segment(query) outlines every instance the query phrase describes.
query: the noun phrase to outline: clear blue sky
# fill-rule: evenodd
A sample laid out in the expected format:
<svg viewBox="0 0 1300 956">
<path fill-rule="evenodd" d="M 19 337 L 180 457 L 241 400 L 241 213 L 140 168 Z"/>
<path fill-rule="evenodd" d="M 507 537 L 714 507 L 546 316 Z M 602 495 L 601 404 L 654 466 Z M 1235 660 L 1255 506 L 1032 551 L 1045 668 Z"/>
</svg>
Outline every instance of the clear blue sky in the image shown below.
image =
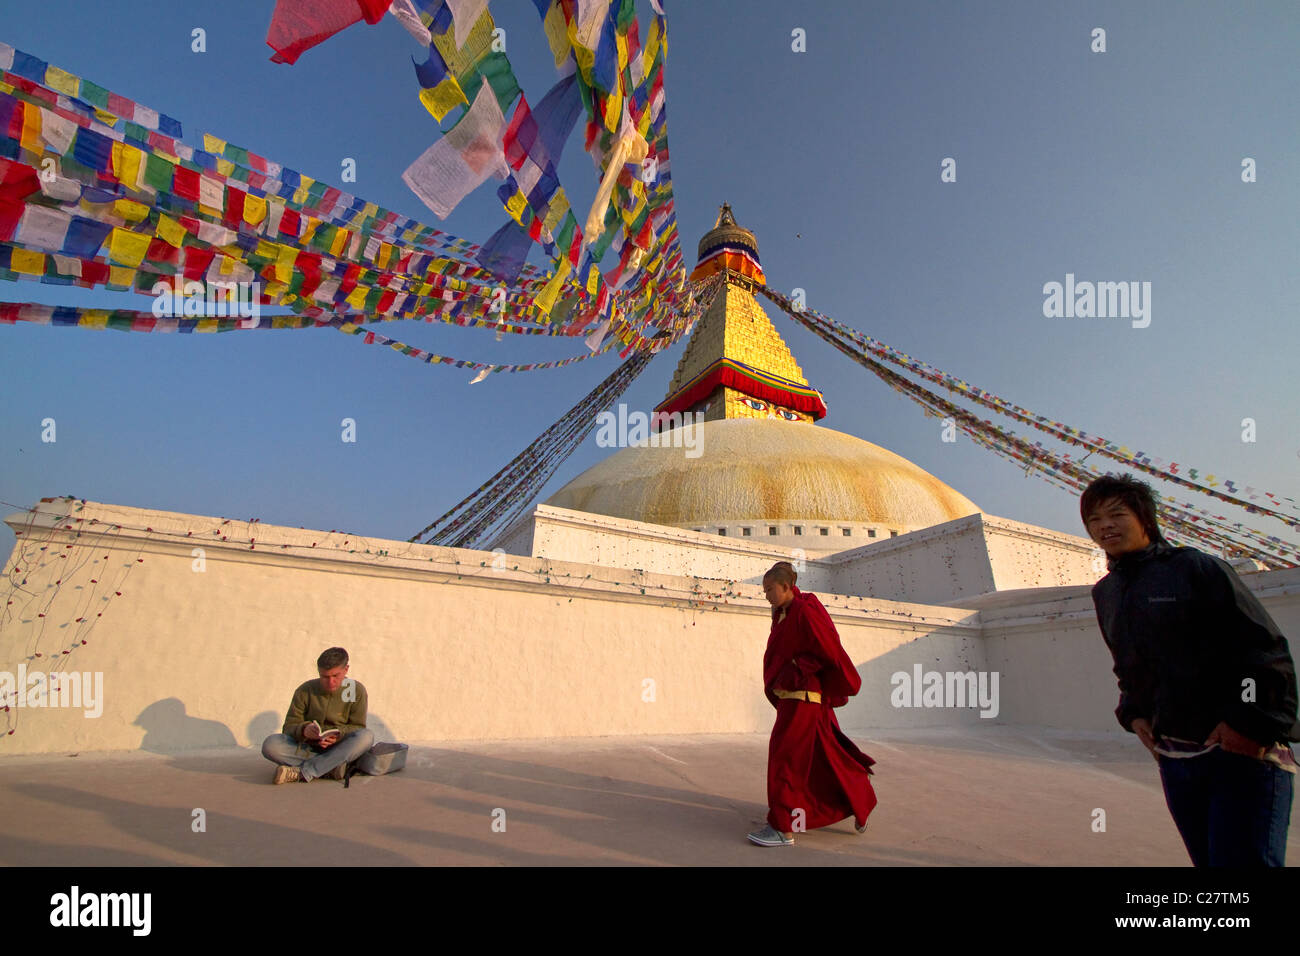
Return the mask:
<svg viewBox="0 0 1300 956">
<path fill-rule="evenodd" d="M 667 106 L 677 215 L 688 263 L 724 199 L 757 236 L 770 285 L 806 288 L 809 305 L 1005 399 L 1121 443 L 1283 495 L 1300 496 L 1300 392 L 1296 372 L 1300 294 L 1299 8 L 1293 3 L 783 3 L 668 0 Z M 404 539 L 472 491 L 618 365 L 615 353 L 561 370 L 493 376 L 471 387 L 472 371 L 423 364 L 330 329 L 173 336 L 22 326 L 0 328 L 0 501 L 25 506 L 52 495 Z M 191 145 L 206 131 L 470 240 L 482 241 L 506 219 L 489 183 L 441 223 L 405 188 L 400 173 L 439 133 L 416 97 L 415 44 L 394 20 L 350 28 L 289 66 L 270 64 L 264 41 L 272 0 L 0 2 L 0 40 L 182 120 Z M 1081 534 L 1075 499 L 969 443 L 943 444 L 938 420 L 769 307 L 809 381 L 827 395 L 826 425 L 890 448 L 948 482 L 990 513 Z M 531 362 L 580 353 L 582 344 L 407 322 L 384 325 L 383 333 L 436 352 L 479 361 Z M 1135 330 L 1127 320 L 1044 318 L 1042 286 L 1070 274 L 1093 281 L 1150 281 L 1151 326 Z M 491 7 L 529 100 L 536 103 L 556 77 L 531 0 L 495 0 Z M 4 299 L 148 308 L 148 298 L 6 282 Z M 662 399 L 684 342 L 652 362 L 623 400 L 645 410 Z M 560 174 L 577 207 L 589 202 L 597 184 L 575 135 Z M 561 469 L 542 497 L 608 454 L 592 438 Z M 358 443 L 339 441 L 342 418 L 358 421 Z M 40 421 L 56 418 L 58 443 L 40 442 Z M 190 29 L 207 30 L 207 53 L 191 53 Z M 939 182 L 944 157 L 957 159 L 957 183 Z M 341 161 L 356 159 L 358 182 L 340 184 Z M 1258 182 L 1241 183 L 1242 158 L 1257 160 Z M 1107 53 L 1090 52 L 1092 28 L 1106 29 Z M 1258 442 L 1241 442 L 1241 420 L 1256 419 Z M 806 30 L 807 53 L 791 52 L 792 29 Z"/>
</svg>

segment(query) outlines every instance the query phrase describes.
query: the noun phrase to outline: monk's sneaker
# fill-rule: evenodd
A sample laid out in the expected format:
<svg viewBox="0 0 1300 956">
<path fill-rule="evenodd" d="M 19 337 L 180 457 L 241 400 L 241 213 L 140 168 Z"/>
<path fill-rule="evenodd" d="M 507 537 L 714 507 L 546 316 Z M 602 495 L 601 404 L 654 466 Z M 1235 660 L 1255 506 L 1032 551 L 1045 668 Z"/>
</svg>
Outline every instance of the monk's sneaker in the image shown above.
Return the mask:
<svg viewBox="0 0 1300 956">
<path fill-rule="evenodd" d="M 793 836 L 786 836 L 768 825 L 760 830 L 747 834 L 749 841 L 761 846 L 778 846 L 793 845 L 794 841 Z"/>
</svg>

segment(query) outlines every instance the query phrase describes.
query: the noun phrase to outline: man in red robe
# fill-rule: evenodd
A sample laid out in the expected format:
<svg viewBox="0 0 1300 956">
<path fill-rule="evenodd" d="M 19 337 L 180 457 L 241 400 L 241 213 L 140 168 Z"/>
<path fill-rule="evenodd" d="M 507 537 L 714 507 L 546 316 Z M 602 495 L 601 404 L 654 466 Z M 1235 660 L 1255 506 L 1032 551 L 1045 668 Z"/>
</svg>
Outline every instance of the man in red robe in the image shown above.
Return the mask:
<svg viewBox="0 0 1300 956">
<path fill-rule="evenodd" d="M 780 562 L 765 574 L 764 591 L 773 608 L 771 631 L 763 663 L 765 693 L 778 712 L 769 743 L 767 827 L 747 835 L 750 841 L 763 846 L 792 845 L 794 831 L 828 826 L 853 815 L 857 832 L 864 832 L 868 816 L 878 802 L 869 778 L 874 760 L 862 752 L 841 731 L 833 710 L 859 691 L 862 679 L 842 646 L 829 614 L 816 596 L 795 588 L 796 573 L 790 562 Z"/>
</svg>

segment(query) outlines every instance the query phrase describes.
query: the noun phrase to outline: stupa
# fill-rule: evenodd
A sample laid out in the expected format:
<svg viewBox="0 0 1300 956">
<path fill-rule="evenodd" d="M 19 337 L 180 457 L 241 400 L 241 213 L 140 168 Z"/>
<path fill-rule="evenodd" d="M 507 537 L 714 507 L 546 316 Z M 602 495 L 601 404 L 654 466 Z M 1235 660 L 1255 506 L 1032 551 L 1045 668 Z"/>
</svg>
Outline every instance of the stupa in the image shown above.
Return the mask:
<svg viewBox="0 0 1300 956">
<path fill-rule="evenodd" d="M 691 431 L 685 441 L 670 441 L 666 435 L 618 451 L 573 479 L 546 500 L 544 504 L 587 513 L 717 534 L 762 539 L 763 543 L 835 552 L 978 513 L 979 506 L 914 463 L 869 441 L 816 424 L 828 414 L 825 399 L 807 380 L 789 348 L 754 296 L 754 287 L 765 282 L 754 233 L 738 225 L 728 204 L 723 204 L 713 228 L 700 240 L 693 281 L 722 272 L 723 284 L 691 336 L 656 415 L 665 430 L 678 427 Z M 685 454 L 682 446 L 699 448 L 697 455 Z"/>
</svg>

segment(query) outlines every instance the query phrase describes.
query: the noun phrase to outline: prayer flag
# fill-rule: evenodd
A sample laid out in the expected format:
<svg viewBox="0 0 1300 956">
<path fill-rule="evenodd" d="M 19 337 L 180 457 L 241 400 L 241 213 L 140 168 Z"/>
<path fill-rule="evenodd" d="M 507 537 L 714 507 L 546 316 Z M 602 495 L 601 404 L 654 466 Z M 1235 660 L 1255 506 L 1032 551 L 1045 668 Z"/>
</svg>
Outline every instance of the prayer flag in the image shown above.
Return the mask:
<svg viewBox="0 0 1300 956">
<path fill-rule="evenodd" d="M 503 179 L 508 170 L 502 149 L 501 136 L 505 121 L 496 98 L 488 84 L 483 84 L 471 108 L 452 129 L 425 151 L 403 174 L 403 179 L 422 201 L 440 218 L 445 219 L 460 201 L 492 173 Z"/>
<path fill-rule="evenodd" d="M 364 18 L 369 23 L 376 24 L 388 9 L 388 0 L 277 0 L 266 38 L 266 43 L 276 51 L 271 58 L 272 62 L 293 64 L 302 53 Z"/>
</svg>

